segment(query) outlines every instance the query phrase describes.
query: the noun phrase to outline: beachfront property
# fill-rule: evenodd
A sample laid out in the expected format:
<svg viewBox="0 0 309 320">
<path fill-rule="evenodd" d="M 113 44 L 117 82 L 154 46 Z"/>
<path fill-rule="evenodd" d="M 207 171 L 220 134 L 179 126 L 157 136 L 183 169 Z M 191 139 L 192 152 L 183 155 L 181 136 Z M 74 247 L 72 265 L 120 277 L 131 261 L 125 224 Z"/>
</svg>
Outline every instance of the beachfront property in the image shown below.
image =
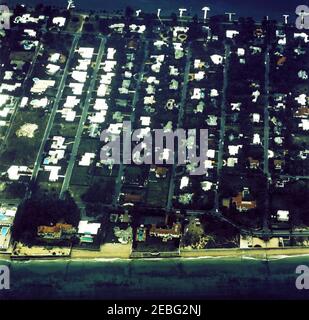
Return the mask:
<svg viewBox="0 0 309 320">
<path fill-rule="evenodd" d="M 158 237 L 163 239 L 163 241 L 166 241 L 170 239 L 176 238 L 180 238 L 181 236 L 181 224 L 179 223 L 174 223 L 172 227 L 170 228 L 161 228 L 154 225 L 152 225 L 149 231 L 149 235 L 154 237 Z"/>
<path fill-rule="evenodd" d="M 53 226 L 43 226 L 43 225 L 38 227 L 37 232 L 38 237 L 48 240 L 52 240 L 69 239 L 76 233 L 76 230 L 71 224 L 58 223 Z"/>
<path fill-rule="evenodd" d="M 87 221 L 83 220 L 79 222 L 78 228 L 78 232 L 77 232 L 80 238 L 80 243 L 93 243 L 94 241 L 94 237 L 96 237 L 98 235 L 101 225 L 100 223 L 91 223 Z"/>
<path fill-rule="evenodd" d="M 255 248 L 277 248 L 282 247 L 284 246 L 282 238 L 272 238 L 268 240 L 263 240 L 260 238 L 250 236 L 244 237 L 246 236 L 242 236 L 240 239 L 240 248 L 242 249 Z"/>
</svg>

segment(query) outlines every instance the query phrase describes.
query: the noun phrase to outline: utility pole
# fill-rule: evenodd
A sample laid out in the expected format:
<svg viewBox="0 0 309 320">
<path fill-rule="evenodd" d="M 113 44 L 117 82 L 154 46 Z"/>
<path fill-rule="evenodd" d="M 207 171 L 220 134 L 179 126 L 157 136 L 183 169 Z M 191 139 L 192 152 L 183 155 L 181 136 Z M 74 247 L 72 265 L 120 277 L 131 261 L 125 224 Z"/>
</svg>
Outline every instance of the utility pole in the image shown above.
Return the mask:
<svg viewBox="0 0 309 320">
<path fill-rule="evenodd" d="M 188 10 L 184 8 L 179 8 L 179 17 L 182 18 L 184 12 Z"/>
<path fill-rule="evenodd" d="M 160 10 L 160 7 L 157 11 L 157 17 L 160 19 L 161 8 Z"/>
<path fill-rule="evenodd" d="M 75 8 L 75 5 L 73 0 L 68 0 L 67 10 L 69 10 Z"/>
<path fill-rule="evenodd" d="M 285 24 L 289 23 L 288 22 L 288 19 L 289 15 L 283 15 Z"/>
<path fill-rule="evenodd" d="M 202 10 L 204 13 L 204 23 L 206 21 L 207 17 L 208 11 L 210 11 L 210 8 L 208 7 L 203 7 Z"/>
<path fill-rule="evenodd" d="M 224 13 L 229 16 L 229 22 L 232 22 L 232 17 L 236 14 L 234 13 L 228 12 Z"/>
<path fill-rule="evenodd" d="M 163 23 L 160 17 L 161 10 L 160 7 L 157 11 L 157 16 L 161 24 L 163 24 Z"/>
</svg>

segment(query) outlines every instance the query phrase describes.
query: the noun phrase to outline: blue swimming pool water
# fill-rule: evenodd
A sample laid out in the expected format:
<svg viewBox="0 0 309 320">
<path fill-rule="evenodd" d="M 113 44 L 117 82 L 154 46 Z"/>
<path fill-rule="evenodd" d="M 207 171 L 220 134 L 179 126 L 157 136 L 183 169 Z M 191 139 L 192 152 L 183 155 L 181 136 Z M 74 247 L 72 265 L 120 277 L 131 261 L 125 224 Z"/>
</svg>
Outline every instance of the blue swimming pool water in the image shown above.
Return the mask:
<svg viewBox="0 0 309 320">
<path fill-rule="evenodd" d="M 6 236 L 9 230 L 9 227 L 2 227 L 1 230 L 1 234 L 2 236 Z"/>
</svg>

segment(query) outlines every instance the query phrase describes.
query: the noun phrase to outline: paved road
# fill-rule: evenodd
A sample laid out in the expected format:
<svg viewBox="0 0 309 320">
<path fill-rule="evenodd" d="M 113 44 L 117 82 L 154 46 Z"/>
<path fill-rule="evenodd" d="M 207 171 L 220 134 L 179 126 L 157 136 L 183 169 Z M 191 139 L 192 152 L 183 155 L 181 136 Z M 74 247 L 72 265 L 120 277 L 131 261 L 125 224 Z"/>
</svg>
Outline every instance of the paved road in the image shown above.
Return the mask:
<svg viewBox="0 0 309 320">
<path fill-rule="evenodd" d="M 268 151 L 269 149 L 269 128 L 270 130 L 269 123 L 269 83 L 270 61 L 269 52 L 270 48 L 268 46 L 265 52 L 265 54 L 264 63 L 265 61 L 265 76 L 264 93 L 265 97 L 264 106 L 264 138 L 263 142 L 264 152 L 264 168 L 263 168 L 265 176 L 268 178 L 270 174 L 269 171 Z"/>
<path fill-rule="evenodd" d="M 60 194 L 60 198 L 63 198 L 65 194 L 69 187 L 70 182 L 78 151 L 84 127 L 86 121 L 94 87 L 96 83 L 97 76 L 105 48 L 106 39 L 104 36 L 101 41 L 96 61 L 96 63 L 89 86 L 87 94 L 83 108 L 82 116 L 81 116 L 74 143 L 66 172 L 62 186 Z"/>
<path fill-rule="evenodd" d="M 231 49 L 229 44 L 225 43 L 225 61 L 223 75 L 223 86 L 222 93 L 221 110 L 220 127 L 219 142 L 218 155 L 217 170 L 217 174 L 218 188 L 219 188 L 220 177 L 223 165 L 223 161 L 224 143 L 225 137 L 226 115 L 226 103 L 227 105 L 226 97 L 226 93 L 228 85 L 228 75 L 230 63 L 230 55 Z M 213 210 L 203 213 L 206 213 L 214 217 L 220 221 L 227 223 L 239 230 L 243 233 L 250 233 L 250 231 L 244 229 L 239 226 L 235 223 L 229 219 L 223 216 L 219 209 L 220 205 L 219 204 L 219 194 L 217 189 L 215 192 L 215 205 Z"/>
<path fill-rule="evenodd" d="M 221 111 L 220 128 L 219 147 L 218 152 L 217 173 L 217 178 L 218 184 L 219 184 L 221 172 L 223 164 L 223 160 L 224 142 L 225 135 L 226 113 L 226 92 L 228 84 L 229 59 L 230 53 L 230 46 L 227 44 L 225 44 L 225 61 L 223 79 L 223 87 L 222 92 Z M 219 211 L 219 195 L 217 190 L 216 189 L 215 196 L 215 209 Z"/>
<path fill-rule="evenodd" d="M 270 130 L 269 123 L 269 90 L 270 86 L 269 82 L 270 62 L 270 58 L 269 53 L 270 47 L 268 46 L 265 52 L 264 60 L 265 66 L 264 89 L 264 135 L 263 139 L 264 157 L 264 162 L 263 171 L 265 176 L 267 180 L 267 188 L 265 196 L 265 211 L 263 219 L 263 227 L 266 231 L 268 229 L 269 211 L 269 185 L 270 181 L 269 162 L 268 158 L 269 142 L 269 128 Z"/>
<path fill-rule="evenodd" d="M 301 179 L 305 180 L 309 180 L 309 176 L 298 176 L 284 175 L 280 175 L 280 178 L 286 178 L 298 180 L 303 180 Z"/>
<path fill-rule="evenodd" d="M 192 52 L 190 44 L 188 47 L 188 51 L 186 57 L 186 64 L 184 74 L 184 78 L 183 85 L 181 93 L 181 100 L 179 109 L 178 118 L 177 128 L 182 128 L 183 124 L 183 120 L 185 104 L 187 95 L 188 84 L 190 68 L 191 64 L 191 60 Z M 174 160 L 174 164 L 172 168 L 172 172 L 170 180 L 169 190 L 166 209 L 167 211 L 171 211 L 172 209 L 172 202 L 174 194 L 175 186 L 176 167 L 177 167 L 176 161 L 177 157 L 176 156 L 176 151 L 175 153 Z"/>
<path fill-rule="evenodd" d="M 132 104 L 132 111 L 130 119 L 131 123 L 133 124 L 135 120 L 136 114 L 135 115 L 136 105 L 139 99 L 141 81 L 142 81 L 144 75 L 145 63 L 149 54 L 149 41 L 145 39 L 144 38 L 145 43 L 144 48 L 144 55 L 143 60 L 139 74 L 133 99 Z M 125 166 L 122 162 L 121 162 L 116 180 L 115 189 L 113 197 L 113 206 L 117 206 L 121 190 L 122 184 L 122 178 L 124 174 Z"/>
<path fill-rule="evenodd" d="M 73 56 L 80 38 L 80 35 L 76 34 L 74 37 L 69 55 L 66 64 L 59 86 L 56 97 L 54 101 L 51 113 L 41 143 L 40 147 L 34 167 L 32 175 L 31 181 L 35 181 L 37 178 L 39 170 L 41 165 L 44 148 L 47 140 L 50 134 L 53 124 L 59 105 L 59 103 L 63 94 L 64 89 L 66 81 L 68 74 L 70 62 Z M 27 192 L 26 198 L 31 195 L 31 191 L 29 189 Z"/>
<path fill-rule="evenodd" d="M 108 12 L 110 13 L 101 14 L 100 12 L 99 17 L 105 19 L 123 18 L 124 16 L 124 11 L 120 14 L 115 12 Z M 183 15 L 180 19 L 178 9 L 174 12 L 177 16 L 177 21 L 178 23 L 182 23 L 191 22 L 192 20 L 192 16 L 187 15 Z M 225 15 L 226 19 L 226 21 L 222 23 L 225 27 L 229 28 L 232 26 L 236 26 L 234 25 L 238 23 L 238 18 L 233 19 L 230 21 L 228 21 L 228 17 L 229 16 Z M 160 16 L 160 21 L 172 22 L 174 20 L 169 16 L 163 16 L 163 12 L 161 18 Z M 206 21 L 201 17 L 199 17 L 199 22 L 201 23 L 203 22 L 208 25 L 210 21 L 209 17 L 211 16 L 209 14 L 206 20 Z M 88 16 L 90 12 L 83 12 L 83 10 L 78 9 L 78 13 L 83 16 Z M 144 18 L 140 16 L 141 17 L 136 17 L 134 18 L 142 22 L 144 21 Z M 257 26 L 261 26 L 263 24 L 260 22 L 255 22 L 256 27 Z M 281 22 L 280 22 L 276 25 L 283 27 L 281 26 L 285 26 L 285 24 Z M 154 21 L 159 21 L 159 19 L 155 18 Z M 151 13 L 156 14 L 156 11 Z M 222 15 L 224 15 L 223 12 Z"/>
</svg>

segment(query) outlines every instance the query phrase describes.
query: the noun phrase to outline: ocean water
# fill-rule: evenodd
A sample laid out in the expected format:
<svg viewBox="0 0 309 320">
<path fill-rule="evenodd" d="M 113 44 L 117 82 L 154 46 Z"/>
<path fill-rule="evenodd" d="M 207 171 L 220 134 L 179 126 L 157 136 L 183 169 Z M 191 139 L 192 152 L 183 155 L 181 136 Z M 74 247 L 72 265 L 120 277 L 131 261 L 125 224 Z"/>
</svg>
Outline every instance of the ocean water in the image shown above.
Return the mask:
<svg viewBox="0 0 309 320">
<path fill-rule="evenodd" d="M 273 18 L 281 19 L 283 14 L 290 14 L 294 20 L 296 6 L 300 4 L 304 4 L 308 1 L 288 0 L 281 1 L 277 0 L 256 0 L 252 1 L 244 0 L 165 0 L 75 0 L 76 7 L 87 10 L 105 10 L 110 11 L 124 8 L 129 5 L 136 9 L 140 9 L 149 12 L 156 12 L 157 8 L 162 8 L 162 15 L 166 12 L 177 12 L 179 7 L 186 8 L 190 13 L 202 15 L 201 7 L 207 6 L 211 9 L 210 14 L 222 14 L 225 12 L 235 12 L 239 16 L 251 16 L 257 19 L 260 19 L 267 14 Z M 33 5 L 40 3 L 58 6 L 66 6 L 67 2 L 66 0 L 53 0 L 49 1 L 39 0 L 0 0 L 0 2 L 7 2 L 10 4 L 23 3 Z"/>
<path fill-rule="evenodd" d="M 296 275 L 295 270 L 298 265 L 303 264 L 309 265 L 309 257 L 305 256 L 277 258 L 268 262 L 254 259 L 238 258 L 225 258 L 173 259 L 145 260 L 96 260 L 80 261 L 76 260 L 58 261 L 0 262 L 9 265 L 11 273 L 11 290 L 0 291 L 3 299 L 140 299 L 232 299 L 281 299 L 309 299 L 309 290 L 297 290 L 295 286 Z"/>
</svg>

